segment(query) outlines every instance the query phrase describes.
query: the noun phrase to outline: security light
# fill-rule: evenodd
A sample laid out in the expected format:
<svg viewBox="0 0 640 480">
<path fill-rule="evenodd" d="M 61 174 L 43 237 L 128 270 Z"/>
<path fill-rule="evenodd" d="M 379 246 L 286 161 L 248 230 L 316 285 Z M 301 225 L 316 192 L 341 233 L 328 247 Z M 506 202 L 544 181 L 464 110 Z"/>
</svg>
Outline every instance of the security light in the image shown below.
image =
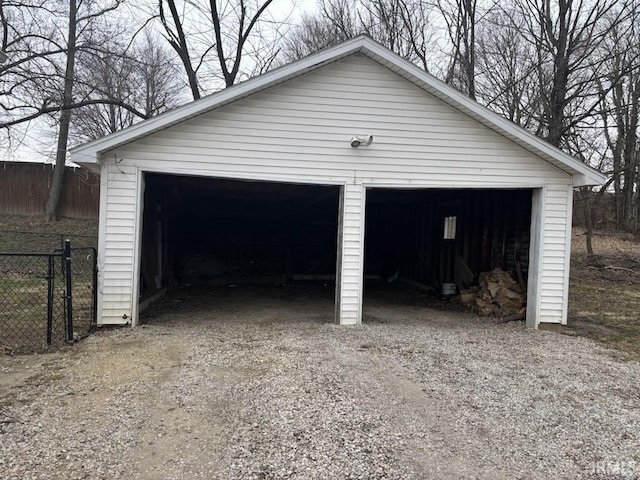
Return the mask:
<svg viewBox="0 0 640 480">
<path fill-rule="evenodd" d="M 369 136 L 365 139 L 362 138 L 357 136 L 353 136 L 351 139 L 350 146 L 353 148 L 357 148 L 363 146 L 369 146 L 373 141 L 373 136 Z"/>
</svg>

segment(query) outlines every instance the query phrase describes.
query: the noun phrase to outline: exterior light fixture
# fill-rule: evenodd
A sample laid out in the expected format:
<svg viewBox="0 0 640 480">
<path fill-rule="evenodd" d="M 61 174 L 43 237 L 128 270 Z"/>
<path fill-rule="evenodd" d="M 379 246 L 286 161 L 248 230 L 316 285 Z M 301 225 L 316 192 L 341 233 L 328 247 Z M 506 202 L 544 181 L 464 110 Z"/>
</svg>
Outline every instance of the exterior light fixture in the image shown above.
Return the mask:
<svg viewBox="0 0 640 480">
<path fill-rule="evenodd" d="M 360 137 L 356 136 L 351 137 L 350 146 L 353 148 L 357 148 L 363 146 L 369 146 L 373 141 L 373 136 L 369 136 L 365 138 Z"/>
</svg>

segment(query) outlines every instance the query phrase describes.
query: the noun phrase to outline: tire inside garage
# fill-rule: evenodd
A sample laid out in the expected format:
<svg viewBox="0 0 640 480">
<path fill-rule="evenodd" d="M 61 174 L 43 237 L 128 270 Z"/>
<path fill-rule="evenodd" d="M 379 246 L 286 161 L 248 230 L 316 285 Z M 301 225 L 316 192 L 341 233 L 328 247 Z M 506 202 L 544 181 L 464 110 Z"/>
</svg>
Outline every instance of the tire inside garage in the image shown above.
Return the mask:
<svg viewBox="0 0 640 480">
<path fill-rule="evenodd" d="M 367 321 L 367 307 L 381 300 L 387 301 L 450 306 L 457 305 L 454 296 L 479 283 L 481 273 L 499 269 L 505 271 L 516 281 L 526 284 L 528 274 L 532 201 L 532 191 L 528 189 L 498 190 L 480 189 L 432 189 L 406 190 L 374 188 L 367 190 L 364 270 L 365 276 L 364 307 L 364 321 Z"/>
<path fill-rule="evenodd" d="M 339 187 L 236 180 L 146 173 L 140 264 L 140 311 L 144 310 L 151 302 L 166 293 L 194 299 L 216 293 L 218 299 L 236 295 L 321 295 L 332 308 L 335 289 Z"/>
</svg>

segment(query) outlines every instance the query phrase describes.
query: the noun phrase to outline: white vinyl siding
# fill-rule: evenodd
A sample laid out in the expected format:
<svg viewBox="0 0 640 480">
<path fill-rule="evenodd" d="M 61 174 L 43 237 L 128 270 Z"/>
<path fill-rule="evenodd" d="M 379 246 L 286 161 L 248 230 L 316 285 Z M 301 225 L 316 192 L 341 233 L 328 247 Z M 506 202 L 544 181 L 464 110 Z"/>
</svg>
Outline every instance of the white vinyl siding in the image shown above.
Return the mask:
<svg viewBox="0 0 640 480">
<path fill-rule="evenodd" d="M 540 313 L 539 322 L 566 324 L 566 306 L 565 301 L 568 285 L 569 262 L 567 261 L 570 251 L 565 251 L 565 247 L 570 241 L 570 230 L 566 227 L 571 221 L 571 212 L 572 192 L 571 188 L 564 186 L 551 186 L 546 189 L 545 206 L 545 220 L 542 235 L 543 240 L 542 263 L 542 277 L 539 302 L 540 306 Z"/>
<path fill-rule="evenodd" d="M 119 324 L 128 323 L 132 318 L 134 281 L 133 265 L 135 244 L 137 186 L 136 177 L 136 168 L 126 165 L 119 164 L 107 164 L 103 166 L 101 187 L 107 189 L 106 211 L 103 215 L 104 226 L 101 225 L 100 252 L 98 261 L 99 271 L 99 324 Z"/>
<path fill-rule="evenodd" d="M 106 160 L 116 157 L 142 168 L 152 167 L 156 170 L 180 168 L 233 176 L 279 176 L 301 175 L 319 182 L 352 178 L 354 173 L 364 181 L 424 181 L 481 186 L 490 177 L 493 185 L 536 182 L 542 184 L 555 180 L 568 185 L 569 176 L 477 122 L 430 96 L 395 74 L 364 56 L 355 55 L 317 71 L 139 140 L 104 156 Z M 354 149 L 349 146 L 351 135 L 375 135 L 371 147 Z"/>
<path fill-rule="evenodd" d="M 356 184 L 346 184 L 344 188 L 343 199 L 342 234 L 342 244 L 343 260 L 341 264 L 340 282 L 341 286 L 340 293 L 340 305 L 339 320 L 341 324 L 352 325 L 359 323 L 361 318 L 361 311 L 363 264 L 364 214 L 365 191 L 362 185 Z"/>
<path fill-rule="evenodd" d="M 563 266 L 568 253 L 562 245 L 566 237 L 568 193 L 571 176 L 425 92 L 368 57 L 356 54 L 305 75 L 171 127 L 103 155 L 103 172 L 108 178 L 101 279 L 102 323 L 122 323 L 122 315 L 132 316 L 132 305 L 133 273 L 136 230 L 137 170 L 231 178 L 345 185 L 344 251 L 342 309 L 360 319 L 361 272 L 362 224 L 365 187 L 484 188 L 521 188 L 546 187 L 545 224 L 542 258 L 540 316 L 541 321 L 560 322 L 563 317 Z M 352 135 L 375 136 L 371 146 L 356 149 L 349 147 Z M 364 193 L 360 198 L 350 197 L 358 191 Z"/>
</svg>

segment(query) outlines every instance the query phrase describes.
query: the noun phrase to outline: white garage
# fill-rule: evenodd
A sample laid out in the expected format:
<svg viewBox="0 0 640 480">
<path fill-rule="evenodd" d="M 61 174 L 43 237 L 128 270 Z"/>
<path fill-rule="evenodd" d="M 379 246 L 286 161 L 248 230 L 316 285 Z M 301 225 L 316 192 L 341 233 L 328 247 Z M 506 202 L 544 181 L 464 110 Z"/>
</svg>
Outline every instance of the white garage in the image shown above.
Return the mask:
<svg viewBox="0 0 640 480">
<path fill-rule="evenodd" d="M 437 289 L 454 279 L 456 262 L 463 262 L 474 275 L 498 267 L 511 272 L 516 266 L 526 274 L 527 326 L 566 323 L 573 187 L 603 183 L 603 175 L 493 113 L 368 38 L 359 37 L 72 150 L 71 160 L 101 173 L 98 324 L 137 324 L 141 302 L 184 284 L 238 283 L 247 279 L 268 284 L 308 279 L 335 282 L 335 321 L 348 326 L 361 323 L 365 279 L 398 277 Z"/>
</svg>

